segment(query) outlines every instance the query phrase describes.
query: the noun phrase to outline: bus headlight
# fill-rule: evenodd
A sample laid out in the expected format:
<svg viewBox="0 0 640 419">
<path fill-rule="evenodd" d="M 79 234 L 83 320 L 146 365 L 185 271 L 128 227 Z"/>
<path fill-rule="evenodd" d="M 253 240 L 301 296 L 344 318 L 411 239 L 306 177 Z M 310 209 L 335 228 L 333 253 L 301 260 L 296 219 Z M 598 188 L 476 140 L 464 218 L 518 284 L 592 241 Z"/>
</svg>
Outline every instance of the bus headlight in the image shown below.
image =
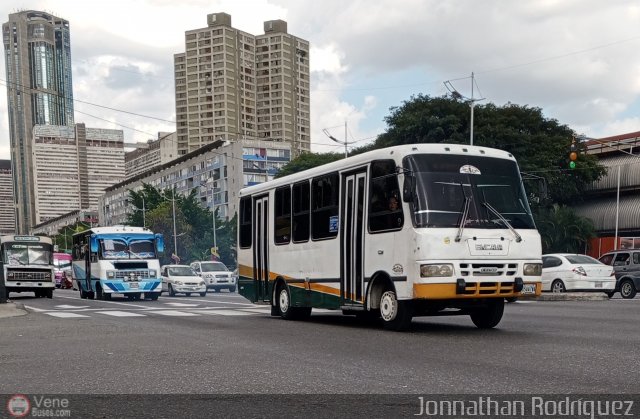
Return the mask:
<svg viewBox="0 0 640 419">
<path fill-rule="evenodd" d="M 114 279 L 116 276 L 116 272 L 114 271 L 107 271 L 106 274 L 107 274 L 107 278 L 112 279 Z"/>
<path fill-rule="evenodd" d="M 176 285 L 181 285 L 179 286 L 183 285 L 183 282 L 181 281 L 176 281 L 178 280 L 174 281 Z"/>
<path fill-rule="evenodd" d="M 202 286 L 206 285 L 204 281 L 202 281 L 198 284 L 201 286 Z"/>
<path fill-rule="evenodd" d="M 453 264 L 426 264 L 420 266 L 420 273 L 421 277 L 448 277 L 453 276 Z"/>
<path fill-rule="evenodd" d="M 540 276 L 542 273 L 542 264 L 538 263 L 525 263 L 523 267 L 523 271 L 524 275 L 529 276 Z"/>
<path fill-rule="evenodd" d="M 7 280 L 8 279 L 14 280 L 13 279 L 15 275 L 16 274 L 12 271 L 10 272 L 8 272 L 7 276 Z"/>
<path fill-rule="evenodd" d="M 153 270 L 149 270 L 149 276 L 153 278 L 154 277 L 156 277 L 156 270 L 152 269 Z"/>
</svg>

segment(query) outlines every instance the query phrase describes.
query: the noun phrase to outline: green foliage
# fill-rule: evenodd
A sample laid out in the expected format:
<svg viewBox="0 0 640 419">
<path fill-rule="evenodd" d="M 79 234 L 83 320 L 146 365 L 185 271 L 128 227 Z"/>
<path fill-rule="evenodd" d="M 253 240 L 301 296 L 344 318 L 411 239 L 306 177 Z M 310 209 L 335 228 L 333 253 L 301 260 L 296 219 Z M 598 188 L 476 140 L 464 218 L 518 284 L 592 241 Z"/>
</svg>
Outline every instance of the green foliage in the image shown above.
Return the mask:
<svg viewBox="0 0 640 419">
<path fill-rule="evenodd" d="M 343 154 L 333 153 L 317 153 L 307 152 L 302 154 L 298 157 L 292 160 L 279 170 L 275 177 L 278 178 L 312 168 L 339 160 L 345 157 Z"/>
<path fill-rule="evenodd" d="M 58 245 L 58 252 L 65 253 L 70 253 L 72 249 L 72 238 L 75 233 L 81 232 L 87 230 L 90 226 L 83 222 L 78 222 L 72 225 L 66 226 L 60 229 L 57 234 L 51 237 L 54 245 Z"/>
<path fill-rule="evenodd" d="M 593 223 L 589 219 L 579 216 L 569 207 L 557 205 L 554 205 L 548 208 L 542 208 L 534 215 L 537 227 L 541 235 L 542 241 L 543 253 L 584 253 L 586 245 L 591 238 L 595 237 L 595 233 Z"/>
<path fill-rule="evenodd" d="M 147 228 L 156 233 L 163 233 L 165 240 L 165 253 L 162 257 L 162 264 L 172 263 L 171 255 L 175 253 L 180 257 L 182 264 L 197 260 L 208 260 L 212 258 L 211 249 L 214 245 L 214 236 L 213 229 L 214 221 L 212 212 L 201 205 L 195 188 L 186 197 L 175 193 L 175 208 L 177 253 L 174 245 L 173 214 L 173 206 L 174 192 L 170 189 L 160 190 L 148 184 L 144 184 L 141 191 L 129 191 L 129 198 L 135 209 L 128 217 L 128 225 L 143 226 L 144 221 Z M 215 241 L 218 247 L 220 258 L 225 264 L 232 267 L 236 266 L 236 234 L 235 217 L 228 221 L 221 220 L 216 209 L 215 219 L 216 233 Z M 146 215 L 143 221 L 143 209 Z"/>
<path fill-rule="evenodd" d="M 576 170 L 569 169 L 568 158 L 571 141 L 575 134 L 568 126 L 560 124 L 557 120 L 545 118 L 541 109 L 510 104 L 500 107 L 491 103 L 483 105 L 476 105 L 474 112 L 474 145 L 498 148 L 509 152 L 515 156 L 522 172 L 533 173 L 545 179 L 551 201 L 565 204 L 572 203 L 581 198 L 586 187 L 605 173 L 605 169 L 598 162 L 595 156 L 579 153 Z M 389 128 L 387 132 L 378 137 L 371 147 L 378 148 L 396 145 L 418 143 L 447 143 L 470 144 L 470 110 L 468 104 L 448 97 L 438 97 L 434 98 L 424 95 L 418 95 L 405 102 L 399 107 L 391 108 L 391 114 L 385 118 Z M 584 152 L 584 145 L 580 144 L 578 149 Z"/>
</svg>

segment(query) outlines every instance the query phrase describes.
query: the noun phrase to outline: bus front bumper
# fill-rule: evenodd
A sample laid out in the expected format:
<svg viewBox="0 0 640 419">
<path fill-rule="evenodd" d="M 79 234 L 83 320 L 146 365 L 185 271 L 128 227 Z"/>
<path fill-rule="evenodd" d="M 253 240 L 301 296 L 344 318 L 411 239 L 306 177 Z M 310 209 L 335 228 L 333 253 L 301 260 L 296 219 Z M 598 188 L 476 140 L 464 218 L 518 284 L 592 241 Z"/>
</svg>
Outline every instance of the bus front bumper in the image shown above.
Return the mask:
<svg viewBox="0 0 640 419">
<path fill-rule="evenodd" d="M 454 283 L 419 283 L 413 285 L 413 299 L 420 299 L 436 300 L 451 299 L 467 299 L 490 298 L 502 297 L 504 298 L 530 296 L 538 296 L 541 294 L 542 286 L 540 281 L 522 281 L 522 286 L 520 291 L 515 291 L 520 288 L 519 281 L 487 282 L 467 282 L 463 279 L 459 279 Z"/>
<path fill-rule="evenodd" d="M 155 279 L 151 279 L 138 281 L 105 280 L 101 280 L 101 286 L 105 293 L 126 293 L 149 292 L 161 292 L 161 286 L 162 282 L 160 277 Z"/>
</svg>

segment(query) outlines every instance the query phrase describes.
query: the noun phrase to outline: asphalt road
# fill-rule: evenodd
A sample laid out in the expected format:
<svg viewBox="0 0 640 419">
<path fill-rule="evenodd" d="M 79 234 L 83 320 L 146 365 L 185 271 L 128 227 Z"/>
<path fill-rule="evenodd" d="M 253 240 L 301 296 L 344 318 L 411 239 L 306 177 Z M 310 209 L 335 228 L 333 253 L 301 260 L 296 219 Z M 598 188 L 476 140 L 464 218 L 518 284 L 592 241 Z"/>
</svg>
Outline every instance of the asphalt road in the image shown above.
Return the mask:
<svg viewBox="0 0 640 419">
<path fill-rule="evenodd" d="M 411 331 L 403 333 L 385 331 L 377 324 L 364 323 L 336 312 L 315 311 L 307 322 L 286 321 L 269 316 L 268 307 L 255 306 L 236 294 L 216 293 L 201 297 L 160 297 L 159 301 L 109 301 L 81 300 L 76 292 L 57 289 L 52 300 L 13 295 L 13 301 L 22 303 L 31 311 L 28 316 L 0 319 L 0 363 L 2 370 L 0 393 L 143 394 L 451 394 L 461 393 L 498 394 L 637 393 L 640 368 L 638 361 L 640 300 L 521 302 L 507 304 L 502 322 L 493 330 L 477 330 L 468 317 L 415 318 Z"/>
</svg>

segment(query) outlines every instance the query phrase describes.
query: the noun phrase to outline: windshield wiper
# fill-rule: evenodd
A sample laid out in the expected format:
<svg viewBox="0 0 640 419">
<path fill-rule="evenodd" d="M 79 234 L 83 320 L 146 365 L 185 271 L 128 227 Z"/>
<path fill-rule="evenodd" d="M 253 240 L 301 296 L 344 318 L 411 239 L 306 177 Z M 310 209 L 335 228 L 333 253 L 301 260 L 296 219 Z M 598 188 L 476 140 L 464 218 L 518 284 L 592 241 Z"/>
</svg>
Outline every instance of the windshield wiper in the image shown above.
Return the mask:
<svg viewBox="0 0 640 419">
<path fill-rule="evenodd" d="M 521 242 L 522 240 L 521 236 L 518 233 L 514 228 L 502 214 L 494 208 L 487 202 L 486 201 L 482 203 L 486 208 L 499 218 L 510 230 L 514 235 L 516 238 L 516 242 Z"/>
<path fill-rule="evenodd" d="M 457 235 L 456 234 L 455 240 L 456 242 L 460 242 L 468 214 L 471 201 L 471 197 L 465 196 L 464 207 Z"/>
</svg>

